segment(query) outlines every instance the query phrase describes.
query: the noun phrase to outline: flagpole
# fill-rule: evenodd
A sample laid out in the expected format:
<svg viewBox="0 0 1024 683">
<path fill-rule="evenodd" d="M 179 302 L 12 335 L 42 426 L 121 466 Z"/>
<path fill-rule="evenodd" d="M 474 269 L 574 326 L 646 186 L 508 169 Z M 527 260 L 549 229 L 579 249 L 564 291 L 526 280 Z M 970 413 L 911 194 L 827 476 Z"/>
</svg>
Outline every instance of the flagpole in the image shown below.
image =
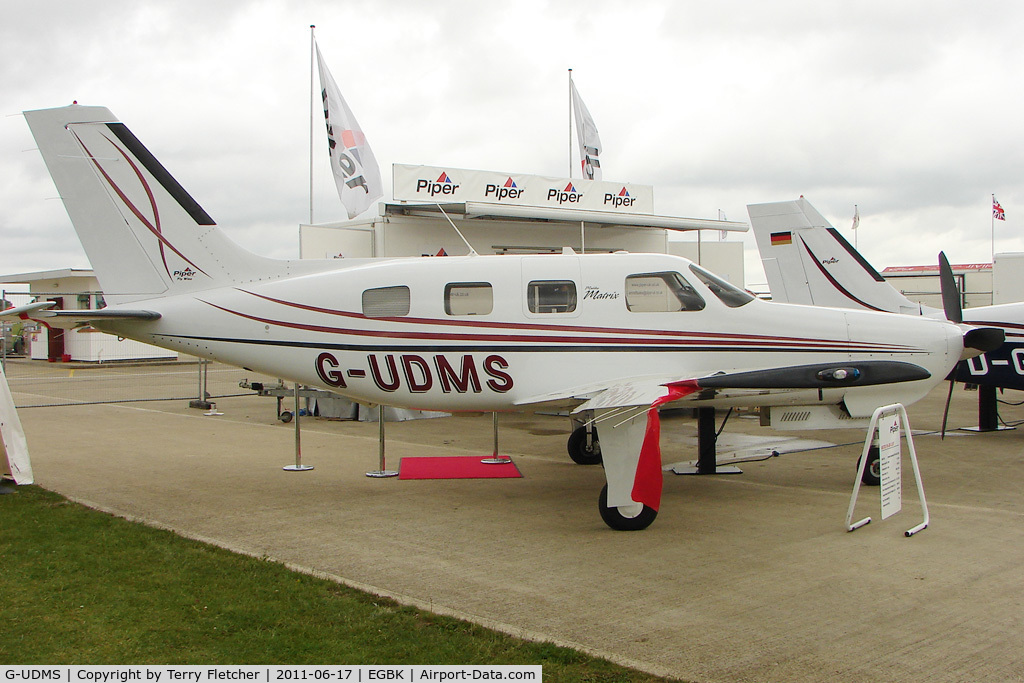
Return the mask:
<svg viewBox="0 0 1024 683">
<path fill-rule="evenodd" d="M 572 178 L 573 159 L 572 152 L 572 136 L 573 114 L 572 105 L 573 107 L 572 88 L 572 69 L 568 68 L 569 82 L 569 114 L 568 119 L 569 123 L 568 130 L 568 156 L 569 178 Z M 580 221 L 581 241 L 581 253 L 585 253 L 585 221 Z"/>
<path fill-rule="evenodd" d="M 859 212 L 858 205 L 855 204 L 855 223 L 854 227 L 855 245 L 855 249 L 858 249 L 858 236 L 857 229 L 859 226 Z"/>
<path fill-rule="evenodd" d="M 572 178 L 573 161 L 572 148 L 572 136 L 573 116 L 572 105 L 573 107 L 572 88 L 572 68 L 568 68 L 569 84 L 569 114 L 568 118 L 569 122 L 568 131 L 568 156 L 569 178 Z"/>
<path fill-rule="evenodd" d="M 314 206 L 313 202 L 314 188 L 314 149 L 315 107 L 314 102 L 315 98 L 314 81 L 315 59 L 315 25 L 310 25 L 311 45 L 310 90 L 310 153 L 309 192 L 309 223 L 312 225 L 314 221 Z"/>
</svg>

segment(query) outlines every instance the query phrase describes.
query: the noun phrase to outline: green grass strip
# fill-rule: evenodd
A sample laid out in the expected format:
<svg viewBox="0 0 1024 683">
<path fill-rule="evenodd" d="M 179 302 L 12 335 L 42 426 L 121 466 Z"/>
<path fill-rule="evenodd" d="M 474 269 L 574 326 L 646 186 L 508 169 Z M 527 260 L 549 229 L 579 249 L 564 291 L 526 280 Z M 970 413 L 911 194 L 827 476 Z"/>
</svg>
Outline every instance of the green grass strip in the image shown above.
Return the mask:
<svg viewBox="0 0 1024 683">
<path fill-rule="evenodd" d="M 0 496 L 0 664 L 287 664 L 291 665 L 352 664 L 542 664 L 546 681 L 649 682 L 669 680 L 630 670 L 567 648 L 520 639 L 459 620 L 408 607 L 326 580 L 294 572 L 275 562 L 248 557 L 87 508 L 36 486 L 22 486 L 13 494 Z"/>
</svg>

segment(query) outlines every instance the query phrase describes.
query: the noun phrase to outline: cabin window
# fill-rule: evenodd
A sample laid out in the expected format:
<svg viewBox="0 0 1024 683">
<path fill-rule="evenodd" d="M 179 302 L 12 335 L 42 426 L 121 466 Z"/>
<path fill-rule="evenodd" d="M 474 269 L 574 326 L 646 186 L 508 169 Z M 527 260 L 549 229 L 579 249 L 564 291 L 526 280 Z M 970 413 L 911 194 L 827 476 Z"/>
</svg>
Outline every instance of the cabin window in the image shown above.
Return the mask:
<svg viewBox="0 0 1024 683">
<path fill-rule="evenodd" d="M 744 305 L 755 298 L 752 294 L 741 289 L 692 263 L 690 269 L 712 292 L 719 299 L 730 308 L 735 308 Z"/>
<path fill-rule="evenodd" d="M 390 287 L 377 288 L 364 290 L 362 297 L 362 309 L 365 316 L 372 318 L 407 316 L 410 311 L 410 289 L 406 286 L 394 286 Z"/>
<path fill-rule="evenodd" d="M 705 306 L 704 300 L 680 274 L 675 272 L 662 272 L 631 275 L 626 278 L 625 295 L 627 309 L 634 312 L 669 312 L 702 310 Z"/>
<path fill-rule="evenodd" d="M 444 306 L 446 314 L 455 316 L 468 315 L 483 315 L 490 314 L 493 309 L 493 290 L 491 284 L 482 282 L 473 283 L 453 283 L 446 285 Z"/>
<path fill-rule="evenodd" d="M 576 284 L 571 281 L 531 281 L 528 286 L 528 306 L 530 311 L 534 313 L 566 313 L 575 311 L 577 300 Z"/>
</svg>

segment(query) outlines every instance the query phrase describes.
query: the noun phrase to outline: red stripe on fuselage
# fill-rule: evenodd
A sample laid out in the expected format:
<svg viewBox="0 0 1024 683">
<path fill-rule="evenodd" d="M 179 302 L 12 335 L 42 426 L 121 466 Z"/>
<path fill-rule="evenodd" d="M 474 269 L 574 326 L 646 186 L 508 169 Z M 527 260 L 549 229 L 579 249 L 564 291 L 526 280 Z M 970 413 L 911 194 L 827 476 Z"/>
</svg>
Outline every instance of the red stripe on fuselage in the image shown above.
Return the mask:
<svg viewBox="0 0 1024 683">
<path fill-rule="evenodd" d="M 880 347 L 874 344 L 869 345 L 832 340 L 789 338 L 703 333 L 696 333 L 689 338 L 682 333 L 675 333 L 673 338 L 620 337 L 594 336 L 562 336 L 548 335 L 444 333 L 440 332 L 371 330 L 334 327 L 267 318 L 234 310 L 200 299 L 204 303 L 227 313 L 265 324 L 326 334 L 429 341 L 510 343 L 515 342 L 527 344 L 542 343 L 612 345 L 627 344 L 641 346 L 699 346 L 714 343 L 733 347 L 775 349 L 801 346 L 803 350 L 852 351 L 883 351 L 898 352 L 908 350 L 891 347 Z M 572 331 L 583 331 L 610 332 L 601 328 L 566 328 Z M 637 334 L 637 330 L 609 330 L 620 334 L 625 333 Z M 547 326 L 521 326 L 527 329 L 548 330 Z M 366 320 L 395 321 L 389 318 L 367 318 Z M 520 326 L 510 324 L 502 327 L 506 329 L 516 329 Z"/>
<path fill-rule="evenodd" d="M 309 326 L 281 321 L 265 320 L 217 306 L 228 312 L 273 324 L 332 333 L 343 333 L 400 338 L 451 339 L 474 341 L 546 341 L 575 342 L 584 341 L 600 343 L 621 342 L 648 344 L 696 343 L 709 340 L 773 346 L 791 344 L 825 345 L 833 349 L 837 343 L 846 345 L 849 350 L 891 352 L 917 351 L 916 347 L 870 342 L 840 342 L 831 339 L 786 337 L 729 333 L 596 327 L 553 324 L 450 320 L 410 317 L 368 317 L 360 313 L 326 308 L 279 299 L 244 290 L 238 290 L 255 297 L 292 308 L 360 320 L 406 324 L 498 329 L 509 331 L 527 330 L 549 332 L 565 332 L 577 334 L 620 335 L 639 335 L 671 338 L 663 341 L 656 339 L 617 339 L 576 337 L 564 338 L 547 335 L 540 337 L 485 335 L 457 335 L 437 333 L 404 333 L 398 332 L 384 333 L 318 326 Z"/>
</svg>

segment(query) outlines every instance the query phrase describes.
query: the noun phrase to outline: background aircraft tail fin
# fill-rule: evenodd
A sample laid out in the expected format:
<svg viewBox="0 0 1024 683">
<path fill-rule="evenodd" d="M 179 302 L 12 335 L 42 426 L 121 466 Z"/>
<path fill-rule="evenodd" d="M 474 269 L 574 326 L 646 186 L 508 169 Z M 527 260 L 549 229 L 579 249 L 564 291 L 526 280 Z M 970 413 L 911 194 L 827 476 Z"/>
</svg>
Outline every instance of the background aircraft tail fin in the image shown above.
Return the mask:
<svg viewBox="0 0 1024 683">
<path fill-rule="evenodd" d="M 209 216 L 135 136 L 104 107 L 75 106 L 24 112 L 27 122 L 109 303 L 121 303 L 163 295 L 187 292 L 244 281 L 274 261 L 252 254 L 229 240 Z"/>
<path fill-rule="evenodd" d="M 921 308 L 892 287 L 807 200 L 802 197 L 798 200 L 752 205 L 747 207 L 773 300 L 784 302 L 916 314 L 921 314 Z"/>
</svg>

